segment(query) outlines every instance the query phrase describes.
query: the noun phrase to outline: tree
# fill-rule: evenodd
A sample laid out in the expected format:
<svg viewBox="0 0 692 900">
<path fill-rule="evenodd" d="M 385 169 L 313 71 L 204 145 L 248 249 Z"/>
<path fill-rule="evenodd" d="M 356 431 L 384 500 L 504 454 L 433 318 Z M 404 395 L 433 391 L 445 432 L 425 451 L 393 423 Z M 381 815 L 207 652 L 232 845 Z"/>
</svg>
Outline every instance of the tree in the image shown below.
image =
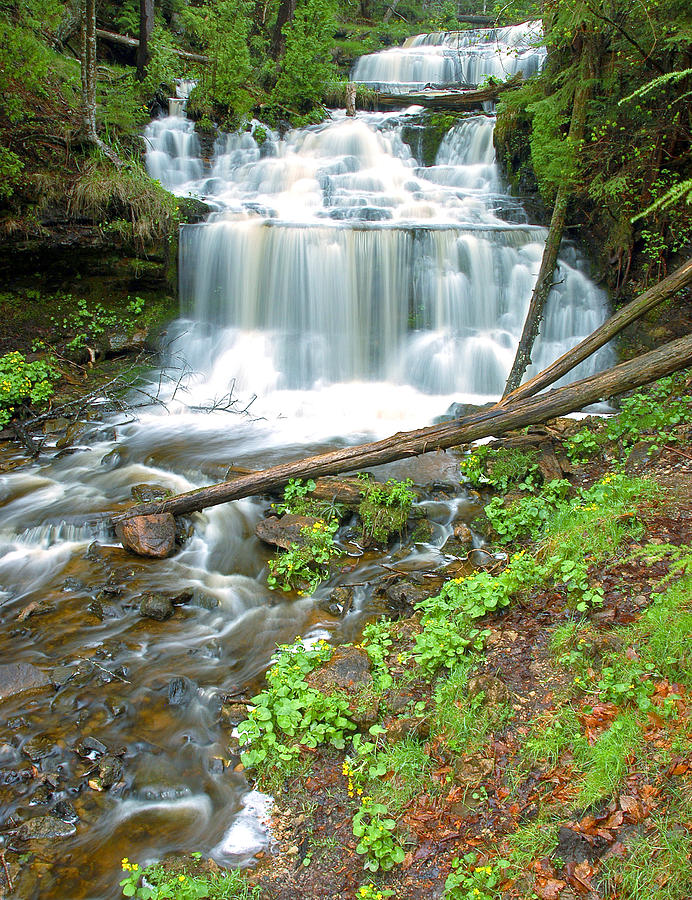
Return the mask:
<svg viewBox="0 0 692 900">
<path fill-rule="evenodd" d="M 83 136 L 86 141 L 95 145 L 115 165 L 119 168 L 123 165 L 116 153 L 99 138 L 96 127 L 96 0 L 80 0 L 81 51 L 80 55 L 81 71 L 82 123 Z"/>
<path fill-rule="evenodd" d="M 154 0 L 140 0 L 139 31 L 139 45 L 137 49 L 137 76 L 140 81 L 143 81 L 146 75 L 146 68 L 149 61 L 149 42 L 154 26 Z"/>
</svg>

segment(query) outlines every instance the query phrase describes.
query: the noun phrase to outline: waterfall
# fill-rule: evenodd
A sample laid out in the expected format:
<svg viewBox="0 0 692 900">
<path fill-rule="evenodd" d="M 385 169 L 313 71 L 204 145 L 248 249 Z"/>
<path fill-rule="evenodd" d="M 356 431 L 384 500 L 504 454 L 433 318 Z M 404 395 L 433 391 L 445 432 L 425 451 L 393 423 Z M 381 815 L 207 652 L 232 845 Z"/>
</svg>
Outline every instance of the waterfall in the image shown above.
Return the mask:
<svg viewBox="0 0 692 900">
<path fill-rule="evenodd" d="M 476 86 L 489 76 L 503 81 L 522 71 L 524 78 L 533 75 L 542 67 L 546 55 L 545 48 L 541 46 L 542 30 L 541 21 L 516 26 L 425 34 L 410 39 L 401 47 L 363 56 L 356 61 L 351 76 L 352 80 L 380 90 L 396 93 L 420 90 L 427 87 Z"/>
<path fill-rule="evenodd" d="M 148 167 L 169 189 L 205 198 L 216 209 L 204 223 L 181 228 L 180 289 L 183 313 L 190 321 L 183 339 L 185 356 L 201 373 L 195 397 L 199 402 L 231 384 L 266 399 L 279 395 L 303 408 L 306 394 L 345 385 L 371 397 L 405 390 L 417 397 L 433 398 L 433 408 L 441 412 L 451 397 L 490 398 L 501 394 L 515 352 L 548 232 L 530 223 L 520 203 L 505 190 L 495 159 L 492 114 L 466 115 L 445 135 L 433 166 L 420 166 L 402 136 L 417 110 L 388 113 L 360 113 L 354 120 L 335 110 L 325 123 L 280 135 L 265 128 L 266 140 L 259 146 L 250 131 L 220 136 L 207 164 L 198 157 L 191 123 L 177 115 L 150 124 Z M 534 353 L 534 368 L 544 366 L 594 329 L 606 315 L 606 297 L 584 273 L 578 254 L 570 248 L 564 253 Z M 535 46 L 541 31 L 535 22 L 521 26 L 417 36 L 401 53 L 453 53 L 455 70 L 494 66 L 499 59 L 539 66 L 544 50 Z M 610 357 L 605 349 L 598 359 L 584 362 L 578 374 L 590 372 Z M 389 50 L 373 55 L 372 63 L 387 67 L 397 53 Z"/>
</svg>

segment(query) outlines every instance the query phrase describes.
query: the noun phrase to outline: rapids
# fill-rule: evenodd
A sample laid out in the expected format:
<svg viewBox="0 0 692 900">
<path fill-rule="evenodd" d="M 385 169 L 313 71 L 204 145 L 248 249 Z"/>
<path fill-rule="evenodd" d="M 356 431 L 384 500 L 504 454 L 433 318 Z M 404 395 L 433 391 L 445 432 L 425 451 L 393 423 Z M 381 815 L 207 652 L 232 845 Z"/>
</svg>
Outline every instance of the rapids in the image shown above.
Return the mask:
<svg viewBox="0 0 692 900">
<path fill-rule="evenodd" d="M 406 127 L 420 123 L 420 109 L 346 117 L 337 111 L 323 124 L 256 141 L 251 133 L 221 136 L 208 160 L 184 111 L 187 84 L 171 107 L 173 114 L 153 121 L 146 129 L 148 171 L 176 194 L 200 197 L 213 209 L 205 223 L 182 227 L 180 247 L 181 319 L 168 330 L 166 380 L 152 372 L 151 389 L 159 398 L 133 421 L 86 424 L 77 448 L 61 454 L 47 445 L 38 460 L 0 476 L 0 658 L 33 664 L 50 674 L 53 691 L 10 698 L 0 705 L 0 799 L 5 823 L 52 813 L 75 822 L 76 833 L 44 847 L 23 890 L 26 898 L 117 898 L 119 862 L 124 855 L 145 863 L 173 850 L 210 852 L 221 864 L 245 863 L 268 840 L 260 818 L 266 803 L 227 762 L 229 729 L 219 720 L 223 694 L 252 690 L 278 642 L 326 637 L 338 642 L 354 638 L 370 608 L 368 581 L 382 571 L 374 559 L 334 580 L 358 583 L 353 611 L 340 621 L 319 609 L 334 584 L 320 586 L 315 596 L 288 601 L 265 588 L 267 551 L 253 533 L 268 504 L 258 498 L 240 501 L 194 516 L 194 534 L 177 556 L 158 562 L 135 559 L 119 548 L 108 531 L 84 523 L 86 515 L 126 503 L 135 484 L 157 484 L 178 493 L 220 479 L 230 463 L 258 467 L 429 423 L 457 401 L 483 402 L 500 394 L 514 354 L 546 234 L 507 191 L 494 159 L 492 114 L 468 115 L 446 135 L 433 166 L 425 167 L 405 139 Z M 592 283 L 578 252 L 566 247 L 534 359 L 541 368 L 595 328 L 606 315 L 606 296 Z M 540 66 L 540 49 L 522 48 L 530 29 L 502 30 L 482 45 L 446 35 L 418 36 L 404 52 L 452 62 L 449 78 L 476 81 L 483 73 Z M 433 541 L 404 552 L 403 565 L 435 565 L 456 517 L 473 506 L 461 487 L 455 500 L 424 504 L 433 524 Z M 75 751 L 87 735 L 99 739 L 124 768 L 120 785 L 101 793 L 86 786 L 98 761 Z M 156 589 L 173 596 L 192 589 L 194 599 L 163 624 L 138 617 L 139 594 Z M 385 472 L 424 483 L 457 477 L 453 458 L 400 463 Z M 380 80 L 399 50 L 359 62 L 354 78 L 371 62 Z M 428 69 L 412 67 L 399 81 L 433 81 Z M 586 372 L 608 360 L 609 349 L 580 371 Z M 497 53 L 493 40 L 517 51 Z"/>
</svg>

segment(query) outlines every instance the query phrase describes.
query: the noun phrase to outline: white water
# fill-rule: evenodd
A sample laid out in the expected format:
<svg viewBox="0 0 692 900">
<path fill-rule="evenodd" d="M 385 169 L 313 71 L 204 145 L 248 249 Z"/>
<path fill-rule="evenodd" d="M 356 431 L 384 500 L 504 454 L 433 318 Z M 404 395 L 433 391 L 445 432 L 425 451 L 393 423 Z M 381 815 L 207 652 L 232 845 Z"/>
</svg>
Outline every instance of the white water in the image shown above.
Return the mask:
<svg viewBox="0 0 692 900">
<path fill-rule="evenodd" d="M 352 80 L 380 90 L 396 93 L 423 89 L 429 87 L 476 86 L 489 76 L 503 81 L 521 72 L 526 79 L 540 70 L 545 59 L 545 48 L 541 46 L 542 36 L 541 22 L 537 21 L 503 28 L 475 29 L 466 31 L 423 34 L 410 39 L 401 47 L 363 56 L 357 60 L 351 75 Z"/>
</svg>

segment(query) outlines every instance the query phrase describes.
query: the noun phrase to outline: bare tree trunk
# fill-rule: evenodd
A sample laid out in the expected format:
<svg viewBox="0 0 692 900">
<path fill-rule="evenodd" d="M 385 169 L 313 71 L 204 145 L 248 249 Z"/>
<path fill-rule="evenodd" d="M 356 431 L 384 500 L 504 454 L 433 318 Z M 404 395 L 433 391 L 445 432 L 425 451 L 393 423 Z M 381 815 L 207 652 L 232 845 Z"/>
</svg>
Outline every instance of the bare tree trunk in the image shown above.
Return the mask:
<svg viewBox="0 0 692 900">
<path fill-rule="evenodd" d="M 545 304 L 553 285 L 553 280 L 565 224 L 567 207 L 572 187 L 569 182 L 563 182 L 558 189 L 552 214 L 548 236 L 544 250 L 537 280 L 535 284 L 515 358 L 505 386 L 504 397 L 518 387 L 531 361 L 532 350 L 540 328 Z M 570 127 L 567 142 L 576 147 L 583 138 L 586 115 L 586 106 L 591 87 L 588 79 L 591 75 L 587 48 L 582 48 L 580 69 L 580 80 L 575 89 Z"/>
<path fill-rule="evenodd" d="M 85 139 L 99 148 L 103 153 L 118 169 L 123 165 L 116 153 L 99 138 L 96 127 L 96 0 L 80 0 L 81 34 L 81 46 L 80 51 L 82 107 L 82 126 Z"/>
<path fill-rule="evenodd" d="M 518 401 L 505 407 L 497 406 L 461 419 L 409 432 L 403 432 L 379 441 L 337 450 L 241 476 L 232 480 L 175 496 L 166 500 L 140 504 L 112 517 L 112 523 L 120 523 L 132 517 L 170 513 L 174 515 L 186 514 L 248 496 L 265 493 L 285 485 L 292 478 L 309 478 L 352 471 L 466 443 L 545 421 L 582 408 L 597 401 L 645 384 L 692 364 L 692 333 L 644 355 L 582 380 L 539 396 Z"/>
<path fill-rule="evenodd" d="M 137 77 L 141 82 L 146 76 L 146 69 L 150 58 L 149 49 L 149 40 L 153 31 L 154 25 L 154 0 L 140 0 L 140 5 L 139 43 L 137 49 Z"/>
<path fill-rule="evenodd" d="M 97 37 L 108 42 L 128 47 L 137 50 L 139 43 L 138 39 L 101 29 L 96 28 L 96 33 Z M 208 56 L 183 51 L 173 48 L 169 48 L 170 52 L 181 58 L 197 62 L 208 64 L 210 60 Z"/>
<path fill-rule="evenodd" d="M 503 406 L 534 395 L 561 378 L 607 343 L 626 327 L 671 297 L 681 289 L 692 282 L 692 258 L 660 282 L 619 310 L 589 336 L 541 372 L 504 397 L 502 401 Z"/>
<path fill-rule="evenodd" d="M 354 83 L 347 83 L 345 91 L 345 97 L 346 115 L 353 118 L 356 114 L 356 101 L 357 85 Z"/>
</svg>

